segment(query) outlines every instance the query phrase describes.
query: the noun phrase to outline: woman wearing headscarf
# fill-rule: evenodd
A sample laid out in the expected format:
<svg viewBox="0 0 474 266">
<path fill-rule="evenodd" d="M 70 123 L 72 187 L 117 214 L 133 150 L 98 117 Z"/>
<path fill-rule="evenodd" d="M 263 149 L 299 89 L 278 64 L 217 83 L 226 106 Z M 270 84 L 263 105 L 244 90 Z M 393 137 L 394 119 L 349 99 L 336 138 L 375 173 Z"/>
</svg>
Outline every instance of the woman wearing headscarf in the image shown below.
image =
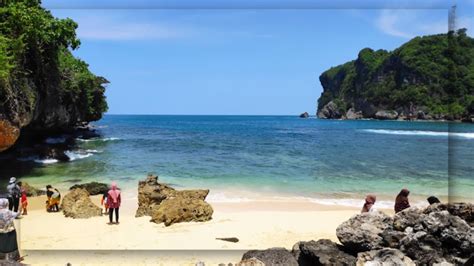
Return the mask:
<svg viewBox="0 0 474 266">
<path fill-rule="evenodd" d="M 0 201 L 0 253 L 6 254 L 6 260 L 9 262 L 19 261 L 21 259 L 19 255 L 17 240 L 16 231 L 14 225 L 14 220 L 19 214 L 8 209 L 9 203 L 8 199 L 3 199 L 3 197 Z"/>
<path fill-rule="evenodd" d="M 361 211 L 361 213 L 368 212 L 372 211 L 372 207 L 376 201 L 376 196 L 371 194 L 370 194 L 366 196 L 365 202 Z"/>
<path fill-rule="evenodd" d="M 121 198 L 120 191 L 117 187 L 117 183 L 113 182 L 112 181 L 111 188 L 108 192 L 107 205 L 108 203 L 109 211 L 109 224 L 113 224 L 113 213 L 115 210 L 115 216 L 116 224 L 120 223 L 119 222 L 119 209 L 121 202 Z"/>
<path fill-rule="evenodd" d="M 395 209 L 395 213 L 397 213 L 401 211 L 410 207 L 409 200 L 408 202 L 408 197 L 409 193 L 410 193 L 408 189 L 405 188 L 400 191 L 395 200 L 395 204 L 394 209 Z"/>
</svg>

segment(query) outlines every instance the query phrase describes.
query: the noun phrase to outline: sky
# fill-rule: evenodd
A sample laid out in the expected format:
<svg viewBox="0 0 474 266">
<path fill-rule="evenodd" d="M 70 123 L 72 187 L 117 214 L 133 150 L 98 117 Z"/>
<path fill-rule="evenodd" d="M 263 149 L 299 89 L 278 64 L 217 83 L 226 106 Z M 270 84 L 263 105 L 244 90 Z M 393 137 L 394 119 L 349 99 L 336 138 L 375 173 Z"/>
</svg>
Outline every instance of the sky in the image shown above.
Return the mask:
<svg viewBox="0 0 474 266">
<path fill-rule="evenodd" d="M 107 1 L 75 0 L 68 1 L 52 0 L 42 0 L 43 6 L 51 10 L 54 16 L 62 18 L 69 17 L 79 24 L 77 32 L 82 44 L 74 54 L 88 63 L 94 74 L 106 77 L 110 81 L 106 93 L 109 106 L 108 114 L 273 115 L 296 115 L 306 111 L 314 115 L 322 88 L 318 78 L 321 73 L 330 68 L 356 58 L 359 51 L 364 48 L 393 50 L 415 36 L 447 32 L 447 11 L 452 2 L 443 0 L 423 1 L 341 1 L 280 0 L 272 1 L 175 1 L 123 0 Z M 457 1 L 458 27 L 467 27 L 469 35 L 473 36 L 474 27 L 474 0 Z"/>
</svg>

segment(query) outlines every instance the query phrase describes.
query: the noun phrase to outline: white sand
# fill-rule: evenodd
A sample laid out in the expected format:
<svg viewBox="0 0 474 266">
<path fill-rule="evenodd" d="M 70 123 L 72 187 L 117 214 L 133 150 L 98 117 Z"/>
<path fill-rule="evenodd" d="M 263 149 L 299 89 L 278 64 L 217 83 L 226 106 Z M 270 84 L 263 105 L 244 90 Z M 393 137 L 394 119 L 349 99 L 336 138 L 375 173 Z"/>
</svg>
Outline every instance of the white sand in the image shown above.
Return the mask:
<svg viewBox="0 0 474 266">
<path fill-rule="evenodd" d="M 77 219 L 65 218 L 62 213 L 47 213 L 44 209 L 45 196 L 29 199 L 31 207 L 29 214 L 19 221 L 17 228 L 22 255 L 26 255 L 25 263 L 36 265 L 63 265 L 68 262 L 74 265 L 120 264 L 125 265 L 143 265 L 147 264 L 160 265 L 193 265 L 199 261 L 203 261 L 208 265 L 216 265 L 220 263 L 238 262 L 245 251 L 251 249 L 264 249 L 272 247 L 284 247 L 290 249 L 298 241 L 305 241 L 326 238 L 337 241 L 335 233 L 337 226 L 360 211 L 354 208 L 318 205 L 313 203 L 292 201 L 229 203 L 212 203 L 214 213 L 212 221 L 201 223 L 192 222 L 176 224 L 166 227 L 162 224 L 151 223 L 148 217 L 135 218 L 136 200 L 132 197 L 127 198 L 125 193 L 124 202 L 120 211 L 120 225 L 108 225 L 108 216 L 97 217 L 88 219 Z M 234 243 L 215 240 L 219 237 L 236 237 L 241 241 Z M 98 202 L 98 197 L 94 197 L 93 201 Z"/>
</svg>

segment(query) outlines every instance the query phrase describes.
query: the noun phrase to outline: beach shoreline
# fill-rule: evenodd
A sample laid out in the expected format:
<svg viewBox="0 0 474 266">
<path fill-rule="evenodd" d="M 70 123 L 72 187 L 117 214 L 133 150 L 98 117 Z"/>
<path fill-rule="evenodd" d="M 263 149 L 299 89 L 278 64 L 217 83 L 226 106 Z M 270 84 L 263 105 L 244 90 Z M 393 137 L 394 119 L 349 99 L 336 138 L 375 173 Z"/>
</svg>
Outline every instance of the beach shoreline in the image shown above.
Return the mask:
<svg viewBox="0 0 474 266">
<path fill-rule="evenodd" d="M 25 263 L 36 265 L 50 265 L 70 263 L 81 264 L 118 263 L 154 264 L 159 261 L 167 265 L 193 265 L 200 260 L 209 263 L 236 263 L 246 250 L 268 248 L 278 246 L 290 249 L 296 242 L 326 238 L 337 242 L 336 227 L 351 216 L 360 212 L 360 208 L 322 205 L 304 201 L 292 200 L 294 201 L 214 202 L 210 203 L 214 210 L 213 219 L 208 222 L 195 222 L 174 224 L 168 227 L 150 222 L 150 217 L 135 218 L 135 212 L 138 205 L 136 198 L 131 191 L 123 191 L 123 203 L 120 210 L 120 225 L 107 225 L 108 215 L 86 219 L 67 218 L 61 213 L 48 213 L 43 206 L 47 196 L 29 197 L 29 214 L 16 221 L 19 243 L 22 255 L 26 255 Z M 239 243 L 233 243 L 217 240 L 223 237 L 238 237 Z M 99 206 L 101 195 L 91 197 L 92 201 Z M 121 251 L 131 255 L 124 258 Z M 70 256 L 58 255 L 63 253 L 72 254 Z M 158 251 L 159 255 L 146 251 Z M 392 210 L 383 210 L 388 214 Z"/>
</svg>

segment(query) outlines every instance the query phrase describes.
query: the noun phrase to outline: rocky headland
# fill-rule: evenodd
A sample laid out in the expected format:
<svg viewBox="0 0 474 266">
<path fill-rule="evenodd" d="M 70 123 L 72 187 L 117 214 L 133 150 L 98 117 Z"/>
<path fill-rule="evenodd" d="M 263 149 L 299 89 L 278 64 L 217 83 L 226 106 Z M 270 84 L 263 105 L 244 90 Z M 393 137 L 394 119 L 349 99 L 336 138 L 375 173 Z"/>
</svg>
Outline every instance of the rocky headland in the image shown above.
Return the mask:
<svg viewBox="0 0 474 266">
<path fill-rule="evenodd" d="M 474 39 L 466 35 L 466 30 L 462 29 L 455 33 L 441 34 L 414 38 L 393 51 L 379 50 L 375 51 L 369 48 L 362 49 L 359 53 L 357 59 L 329 69 L 320 75 L 319 79 L 323 88 L 323 92 L 318 100 L 317 117 L 325 119 L 364 119 L 397 120 L 442 120 L 470 122 L 474 122 L 474 80 L 470 78 L 474 73 L 474 62 L 472 55 L 474 51 Z"/>
<path fill-rule="evenodd" d="M 89 138 L 97 134 L 89 130 L 88 123 L 99 120 L 107 109 L 107 103 L 105 97 L 105 85 L 109 82 L 104 78 L 93 74 L 86 63 L 72 55 L 71 50 L 77 49 L 81 43 L 76 36 L 77 24 L 70 19 L 57 19 L 47 10 L 41 7 L 40 1 L 8 1 L 0 5 L 2 9 L 0 19 L 0 96 L 0 149 L 2 159 L 34 156 L 39 159 L 54 159 L 65 162 L 70 159 L 64 152 L 75 146 L 74 140 L 78 137 Z"/>
<path fill-rule="evenodd" d="M 326 239 L 299 242 L 294 245 L 291 251 L 281 248 L 273 248 L 265 250 L 253 250 L 245 253 L 239 265 L 243 266 L 250 265 L 365 265 L 472 265 L 474 258 L 474 228 L 472 227 L 474 219 L 474 205 L 469 203 L 455 203 L 453 204 L 435 204 L 423 209 L 413 207 L 396 214 L 392 217 L 380 212 L 364 213 L 355 215 L 337 227 L 336 234 L 341 244 L 338 244 Z"/>
</svg>

